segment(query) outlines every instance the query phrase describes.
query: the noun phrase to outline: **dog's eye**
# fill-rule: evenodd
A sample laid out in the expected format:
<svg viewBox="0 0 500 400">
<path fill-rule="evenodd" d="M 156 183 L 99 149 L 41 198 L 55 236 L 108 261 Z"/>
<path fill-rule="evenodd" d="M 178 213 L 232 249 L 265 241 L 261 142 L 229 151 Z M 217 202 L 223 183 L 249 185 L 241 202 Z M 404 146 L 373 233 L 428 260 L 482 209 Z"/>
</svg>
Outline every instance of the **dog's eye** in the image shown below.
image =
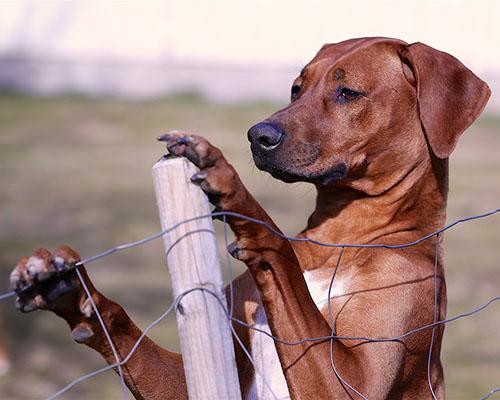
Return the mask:
<svg viewBox="0 0 500 400">
<path fill-rule="evenodd" d="M 300 85 L 293 85 L 291 89 L 291 101 L 292 101 L 296 100 L 299 96 L 301 88 Z"/>
<path fill-rule="evenodd" d="M 349 102 L 355 100 L 364 95 L 361 93 L 348 88 L 339 88 L 336 100 L 339 103 L 344 103 Z"/>
</svg>

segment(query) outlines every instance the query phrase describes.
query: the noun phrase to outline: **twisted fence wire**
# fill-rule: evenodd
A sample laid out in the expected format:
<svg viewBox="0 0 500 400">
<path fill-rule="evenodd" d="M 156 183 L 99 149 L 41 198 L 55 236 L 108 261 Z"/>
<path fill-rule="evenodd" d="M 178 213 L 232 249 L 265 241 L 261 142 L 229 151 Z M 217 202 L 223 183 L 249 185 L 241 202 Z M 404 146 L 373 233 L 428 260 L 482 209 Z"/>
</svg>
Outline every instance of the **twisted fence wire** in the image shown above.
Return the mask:
<svg viewBox="0 0 500 400">
<path fill-rule="evenodd" d="M 63 388 L 51 396 L 49 400 L 54 399 L 63 394 L 79 383 L 112 369 L 117 369 L 120 377 L 124 398 L 128 398 L 122 367 L 128 362 L 150 330 L 156 326 L 174 310 L 178 309 L 183 298 L 194 291 L 202 291 L 215 297 L 225 313 L 230 323 L 232 334 L 257 374 L 260 374 L 252 357 L 234 330 L 233 322 L 242 326 L 268 336 L 278 343 L 292 346 L 308 342 L 315 342 L 330 341 L 330 359 L 332 370 L 343 386 L 346 386 L 364 400 L 368 399 L 346 381 L 339 373 L 335 366 L 333 354 L 333 340 L 350 340 L 375 343 L 390 342 L 399 342 L 403 339 L 418 332 L 432 328 L 431 342 L 428 355 L 427 372 L 429 389 L 434 400 L 436 399 L 431 380 L 430 369 L 435 328 L 462 318 L 468 317 L 480 312 L 493 303 L 500 300 L 500 296 L 495 296 L 473 310 L 439 321 L 437 308 L 439 303 L 437 284 L 437 279 L 439 238 L 442 233 L 459 224 L 488 217 L 500 212 L 500 207 L 488 212 L 460 219 L 453 222 L 434 232 L 428 234 L 412 242 L 398 245 L 374 244 L 357 244 L 327 243 L 304 237 L 287 236 L 275 229 L 266 222 L 234 212 L 218 211 L 184 220 L 168 228 L 139 240 L 116 246 L 76 263 L 70 270 L 75 269 L 112 350 L 116 363 L 107 366 L 75 379 Z M 227 217 L 238 218 L 261 225 L 275 235 L 285 240 L 311 243 L 319 246 L 340 248 L 340 253 L 334 269 L 328 290 L 328 310 L 331 327 L 331 335 L 322 337 L 306 338 L 292 342 L 276 337 L 265 331 L 238 319 L 233 316 L 234 300 L 233 296 L 232 269 L 229 253 L 226 251 L 229 282 L 229 305 L 215 293 L 203 287 L 194 287 L 180 294 L 160 317 L 147 326 L 127 355 L 121 361 L 110 335 L 83 279 L 78 267 L 91 263 L 114 253 L 141 245 L 161 237 L 173 231 L 184 224 L 205 218 L 215 218 L 222 219 L 224 227 L 224 240 L 227 248 L 228 244 Z M 414 246 L 436 236 L 436 249 L 434 263 L 434 322 L 414 329 L 392 338 L 374 338 L 336 335 L 335 331 L 331 301 L 331 293 L 336 275 L 345 248 L 375 248 L 400 249 Z M 167 255 L 181 239 L 194 233 L 207 231 L 205 228 L 188 232 L 175 242 L 166 251 Z M 16 291 L 11 291 L 0 294 L 0 301 L 16 295 Z M 500 391 L 500 387 L 493 389 L 479 400 L 485 400 Z M 276 397 L 271 386 L 261 374 L 263 383 L 276 400 Z"/>
</svg>

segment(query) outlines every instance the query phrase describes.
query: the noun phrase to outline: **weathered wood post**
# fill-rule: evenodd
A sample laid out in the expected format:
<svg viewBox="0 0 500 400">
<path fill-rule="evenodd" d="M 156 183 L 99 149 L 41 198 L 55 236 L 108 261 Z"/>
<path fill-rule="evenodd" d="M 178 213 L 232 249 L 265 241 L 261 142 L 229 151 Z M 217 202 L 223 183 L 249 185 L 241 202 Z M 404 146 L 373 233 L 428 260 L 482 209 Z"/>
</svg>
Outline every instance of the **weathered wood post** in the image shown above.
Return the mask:
<svg viewBox="0 0 500 400">
<path fill-rule="evenodd" d="M 184 297 L 176 315 L 188 392 L 190 399 L 240 399 L 241 395 L 236 367 L 232 337 L 228 320 L 218 301 L 211 294 L 201 291 L 193 291 Z M 164 236 L 164 244 L 167 251 L 167 262 L 172 282 L 173 294 L 175 298 L 191 288 L 202 287 L 216 293 L 220 298 L 225 299 L 221 270 L 214 228 L 211 218 L 203 218 L 182 225 Z M 152 171 L 162 230 L 185 220 L 210 213 L 209 202 L 202 190 L 191 182 L 190 178 L 198 169 L 185 158 L 163 158 L 154 165 Z"/>
</svg>

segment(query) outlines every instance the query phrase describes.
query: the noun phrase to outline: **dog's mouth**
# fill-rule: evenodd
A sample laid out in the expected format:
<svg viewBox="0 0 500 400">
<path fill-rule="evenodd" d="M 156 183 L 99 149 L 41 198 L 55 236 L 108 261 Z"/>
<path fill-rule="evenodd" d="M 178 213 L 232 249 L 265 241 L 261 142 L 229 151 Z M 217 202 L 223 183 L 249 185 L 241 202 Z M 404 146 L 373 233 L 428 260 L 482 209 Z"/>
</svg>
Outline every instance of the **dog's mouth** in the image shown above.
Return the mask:
<svg viewBox="0 0 500 400">
<path fill-rule="evenodd" d="M 343 161 L 324 171 L 311 173 L 301 172 L 272 163 L 266 162 L 258 157 L 253 158 L 258 169 L 268 172 L 275 178 L 283 181 L 287 183 L 301 182 L 305 182 L 323 186 L 329 186 L 345 178 L 348 170 L 347 166 Z"/>
</svg>

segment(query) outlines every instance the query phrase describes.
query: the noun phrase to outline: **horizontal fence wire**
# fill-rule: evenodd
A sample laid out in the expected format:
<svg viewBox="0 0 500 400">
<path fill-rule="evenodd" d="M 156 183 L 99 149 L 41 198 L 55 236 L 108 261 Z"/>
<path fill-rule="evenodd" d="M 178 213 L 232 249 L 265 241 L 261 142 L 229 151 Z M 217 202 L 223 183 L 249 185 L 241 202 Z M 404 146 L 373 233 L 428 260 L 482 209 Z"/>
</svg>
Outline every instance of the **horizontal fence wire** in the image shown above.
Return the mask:
<svg viewBox="0 0 500 400">
<path fill-rule="evenodd" d="M 332 371 L 339 380 L 348 394 L 347 388 L 362 399 L 369 399 L 366 395 L 360 392 L 342 377 L 334 364 L 334 340 L 355 341 L 370 343 L 399 342 L 409 336 L 428 329 L 432 329 L 431 342 L 429 348 L 427 366 L 427 373 L 429 390 L 432 398 L 436 399 L 430 376 L 430 370 L 435 327 L 471 316 L 480 312 L 492 304 L 500 300 L 500 295 L 491 298 L 483 304 L 474 309 L 443 320 L 438 320 L 438 291 L 437 286 L 438 276 L 437 272 L 438 260 L 439 238 L 441 234 L 459 224 L 492 216 L 500 212 L 500 207 L 491 211 L 457 220 L 434 232 L 428 234 L 412 242 L 398 245 L 374 244 L 326 243 L 303 237 L 287 236 L 275 229 L 266 222 L 234 212 L 218 211 L 185 220 L 159 232 L 139 240 L 113 247 L 93 256 L 84 259 L 73 266 L 65 273 L 75 270 L 77 275 L 97 317 L 114 356 L 115 363 L 79 377 L 48 398 L 54 399 L 62 395 L 80 383 L 112 369 L 116 369 L 119 375 L 124 398 L 128 399 L 128 392 L 125 386 L 125 378 L 122 368 L 130 359 L 148 333 L 171 313 L 179 308 L 183 299 L 193 292 L 200 291 L 215 297 L 222 308 L 229 322 L 233 336 L 257 374 L 259 373 L 255 366 L 251 353 L 236 334 L 233 324 L 240 325 L 257 333 L 266 335 L 276 342 L 284 345 L 293 346 L 308 342 L 319 342 L 330 341 L 330 364 Z M 233 275 L 230 254 L 226 251 L 226 260 L 229 283 L 229 301 L 222 299 L 214 292 L 203 287 L 194 287 L 182 293 L 173 301 L 162 315 L 146 327 L 127 355 L 121 359 L 97 307 L 79 270 L 80 266 L 86 265 L 115 253 L 141 245 L 161 237 L 173 231 L 183 225 L 204 218 L 222 219 L 224 227 L 224 243 L 228 246 L 227 218 L 236 218 L 259 224 L 275 235 L 289 241 L 307 242 L 318 246 L 339 248 L 340 252 L 328 289 L 328 313 L 331 326 L 331 335 L 322 337 L 306 338 L 293 342 L 277 337 L 266 331 L 233 317 L 234 303 L 234 292 L 232 282 Z M 330 300 L 336 274 L 341 265 L 342 256 L 348 248 L 371 248 L 402 249 L 415 246 L 424 241 L 435 237 L 436 242 L 434 262 L 434 319 L 433 323 L 412 329 L 407 332 L 391 338 L 376 338 L 336 335 L 332 307 Z M 15 291 L 11 291 L 0 294 L 0 301 L 34 289 L 34 287 L 28 287 Z M 207 232 L 206 228 L 188 232 L 175 242 L 166 251 L 167 255 L 180 240 L 194 233 Z M 278 400 L 265 376 L 259 375 L 263 383 L 274 398 Z M 491 390 L 479 400 L 485 400 L 500 391 L 499 387 Z"/>
</svg>

